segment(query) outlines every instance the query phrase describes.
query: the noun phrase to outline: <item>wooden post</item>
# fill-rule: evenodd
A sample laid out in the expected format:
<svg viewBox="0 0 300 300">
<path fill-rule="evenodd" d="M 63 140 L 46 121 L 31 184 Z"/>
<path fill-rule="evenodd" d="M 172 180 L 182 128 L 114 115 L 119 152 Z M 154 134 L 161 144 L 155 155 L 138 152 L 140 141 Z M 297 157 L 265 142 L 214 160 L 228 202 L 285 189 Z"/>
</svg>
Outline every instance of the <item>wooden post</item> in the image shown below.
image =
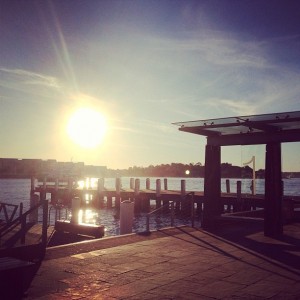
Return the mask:
<svg viewBox="0 0 300 300">
<path fill-rule="evenodd" d="M 107 208 L 112 208 L 112 196 L 107 196 Z"/>
<path fill-rule="evenodd" d="M 271 237 L 279 237 L 283 232 L 282 204 L 283 192 L 282 186 L 281 167 L 281 143 L 272 142 L 267 144 L 266 143 L 265 176 L 265 197 L 264 204 L 265 202 L 264 230 L 264 235 Z"/>
<path fill-rule="evenodd" d="M 134 207 L 135 211 L 140 211 L 141 209 L 141 202 L 139 198 L 140 188 L 140 179 L 135 179 L 134 196 L 135 200 L 134 201 Z"/>
<path fill-rule="evenodd" d="M 121 178 L 117 177 L 119 178 L 116 178 L 116 193 L 115 202 L 115 206 L 118 210 L 120 207 L 121 191 Z"/>
<path fill-rule="evenodd" d="M 46 184 L 47 180 L 45 176 L 43 179 L 43 184 L 42 189 L 40 193 L 40 199 L 41 201 L 46 199 Z"/>
<path fill-rule="evenodd" d="M 31 186 L 30 195 L 34 194 L 35 190 L 35 179 L 32 175 L 31 180 Z"/>
<path fill-rule="evenodd" d="M 228 179 L 226 179 L 226 193 L 230 193 L 230 180 Z"/>
<path fill-rule="evenodd" d="M 156 179 L 156 208 L 162 207 L 161 206 L 161 181 L 160 179 Z"/>
<path fill-rule="evenodd" d="M 44 256 L 46 249 L 48 237 L 47 237 L 48 219 L 48 202 L 49 201 L 45 200 L 43 202 L 43 217 L 42 234 L 42 243 L 43 251 L 42 256 Z"/>
<path fill-rule="evenodd" d="M 104 207 L 104 178 L 98 178 L 98 184 L 97 188 L 98 188 L 97 196 L 96 199 L 97 197 L 97 202 L 96 207 L 99 209 Z"/>
<path fill-rule="evenodd" d="M 79 222 L 79 214 L 81 202 L 79 197 L 74 197 L 72 200 L 72 214 L 71 223 L 76 224 L 80 223 Z"/>
<path fill-rule="evenodd" d="M 187 211 L 189 209 L 188 200 L 186 197 L 186 180 L 182 179 L 181 182 L 181 210 Z"/>
<path fill-rule="evenodd" d="M 230 180 L 228 179 L 226 179 L 226 193 L 230 193 L 231 192 L 230 187 Z M 227 206 L 227 212 L 230 212 L 231 210 L 231 206 L 229 203 Z"/>
<path fill-rule="evenodd" d="M 242 201 L 241 192 L 242 183 L 239 179 L 237 182 L 237 197 L 236 202 L 237 200 L 237 206 L 236 211 L 242 211 L 243 209 L 243 205 Z"/>
<path fill-rule="evenodd" d="M 164 211 L 168 211 L 169 209 L 169 200 L 163 200 Z M 167 190 L 168 189 L 167 178 L 164 178 L 164 190 Z"/>
<path fill-rule="evenodd" d="M 168 179 L 166 178 L 164 178 L 164 190 L 168 190 Z"/>
<path fill-rule="evenodd" d="M 146 178 L 146 189 L 149 190 L 150 190 L 150 178 Z"/>
<path fill-rule="evenodd" d="M 134 178 L 130 178 L 130 189 L 134 189 Z"/>
<path fill-rule="evenodd" d="M 33 194 L 30 199 L 30 209 L 36 206 L 37 206 L 40 201 L 39 196 L 38 194 Z M 36 224 L 38 221 L 38 209 L 36 209 L 30 213 L 29 218 L 29 222 L 32 223 Z"/>
<path fill-rule="evenodd" d="M 204 201 L 203 216 L 202 225 L 204 229 L 209 229 L 210 227 L 214 227 L 214 218 L 220 216 L 223 210 L 222 207 L 222 202 L 220 201 L 221 191 L 221 150 L 220 146 L 206 145 L 205 156 L 205 169 L 204 192 Z"/>
</svg>

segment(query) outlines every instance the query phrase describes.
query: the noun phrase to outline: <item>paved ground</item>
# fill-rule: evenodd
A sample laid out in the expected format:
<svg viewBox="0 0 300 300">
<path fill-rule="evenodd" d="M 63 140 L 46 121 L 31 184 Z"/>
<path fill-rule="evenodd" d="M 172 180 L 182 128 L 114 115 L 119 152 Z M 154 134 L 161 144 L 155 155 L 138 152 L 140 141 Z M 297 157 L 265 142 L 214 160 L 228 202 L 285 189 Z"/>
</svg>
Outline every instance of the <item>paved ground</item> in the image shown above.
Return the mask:
<svg viewBox="0 0 300 300">
<path fill-rule="evenodd" d="M 300 265 L 299 224 L 286 227 L 284 236 L 280 241 L 264 237 L 259 226 L 247 226 L 242 230 L 238 230 L 234 227 L 228 228 L 224 226 L 217 232 L 208 232 L 187 227 L 165 230 L 145 236 L 135 234 L 92 241 L 57 247 L 47 250 L 46 256 L 35 277 L 28 291 L 27 299 L 170 299 L 300 299 Z"/>
</svg>

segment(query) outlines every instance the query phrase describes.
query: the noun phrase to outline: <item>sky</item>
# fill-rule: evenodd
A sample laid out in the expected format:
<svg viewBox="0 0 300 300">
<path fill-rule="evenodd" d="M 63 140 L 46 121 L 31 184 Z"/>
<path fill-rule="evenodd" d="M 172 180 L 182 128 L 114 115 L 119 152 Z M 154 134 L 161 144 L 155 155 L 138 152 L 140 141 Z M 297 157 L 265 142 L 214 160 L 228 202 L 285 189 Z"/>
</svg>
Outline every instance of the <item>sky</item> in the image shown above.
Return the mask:
<svg viewBox="0 0 300 300">
<path fill-rule="evenodd" d="M 300 1 L 235 0 L 172 0 L 148 1 L 52 0 L 45 1 L 21 0 L 0 0 L 0 158 L 33 158 L 80 162 L 116 169 L 174 163 L 204 163 L 205 137 L 182 132 L 172 123 L 176 122 L 245 115 L 295 111 L 299 111 L 300 79 Z M 265 146 L 222 147 L 222 162 L 227 162 L 240 166 L 256 155 L 257 168 L 264 168 L 264 158 Z M 283 144 L 283 169 L 287 171 L 300 171 L 299 143 Z M 74 141 L 71 130 L 76 137 L 74 126 L 70 129 L 70 120 L 79 109 L 88 109 L 96 114 L 82 115 L 72 123 L 83 124 L 88 120 L 90 124 Z M 98 133 L 103 131 L 98 143 L 88 148 L 79 141 L 98 138 Z M 99 124 L 94 120 L 103 118 L 103 122 Z"/>
</svg>

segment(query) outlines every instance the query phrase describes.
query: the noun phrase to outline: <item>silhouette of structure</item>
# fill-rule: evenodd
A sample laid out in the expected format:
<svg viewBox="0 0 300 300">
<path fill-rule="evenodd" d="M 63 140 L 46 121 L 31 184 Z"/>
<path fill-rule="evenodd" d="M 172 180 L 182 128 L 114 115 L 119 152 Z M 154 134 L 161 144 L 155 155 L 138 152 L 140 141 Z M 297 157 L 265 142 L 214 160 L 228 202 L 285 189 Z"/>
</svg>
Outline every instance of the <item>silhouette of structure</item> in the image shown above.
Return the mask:
<svg viewBox="0 0 300 300">
<path fill-rule="evenodd" d="M 222 209 L 222 204 L 220 200 L 221 190 L 221 146 L 245 145 L 266 144 L 265 165 L 264 234 L 271 237 L 279 237 L 283 232 L 283 215 L 282 211 L 283 201 L 281 154 L 281 143 L 300 141 L 300 111 L 290 112 L 244 116 L 174 123 L 176 125 L 180 126 L 179 130 L 208 137 L 205 153 L 205 169 L 203 227 L 207 229 L 213 227 L 217 218 L 221 217 Z"/>
</svg>

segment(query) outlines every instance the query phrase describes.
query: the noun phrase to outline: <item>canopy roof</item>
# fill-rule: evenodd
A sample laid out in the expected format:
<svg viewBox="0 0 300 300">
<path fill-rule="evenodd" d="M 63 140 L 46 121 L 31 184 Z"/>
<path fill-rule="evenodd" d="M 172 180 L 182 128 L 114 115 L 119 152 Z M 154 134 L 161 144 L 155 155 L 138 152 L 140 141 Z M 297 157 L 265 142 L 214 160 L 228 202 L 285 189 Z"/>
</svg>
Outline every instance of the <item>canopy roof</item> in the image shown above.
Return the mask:
<svg viewBox="0 0 300 300">
<path fill-rule="evenodd" d="M 213 145 L 241 145 L 264 144 L 272 142 L 300 142 L 300 111 L 295 111 L 293 112 L 288 112 L 254 115 L 202 120 L 183 122 L 172 123 L 181 127 L 178 130 L 205 136 L 207 137 L 207 143 Z"/>
</svg>

